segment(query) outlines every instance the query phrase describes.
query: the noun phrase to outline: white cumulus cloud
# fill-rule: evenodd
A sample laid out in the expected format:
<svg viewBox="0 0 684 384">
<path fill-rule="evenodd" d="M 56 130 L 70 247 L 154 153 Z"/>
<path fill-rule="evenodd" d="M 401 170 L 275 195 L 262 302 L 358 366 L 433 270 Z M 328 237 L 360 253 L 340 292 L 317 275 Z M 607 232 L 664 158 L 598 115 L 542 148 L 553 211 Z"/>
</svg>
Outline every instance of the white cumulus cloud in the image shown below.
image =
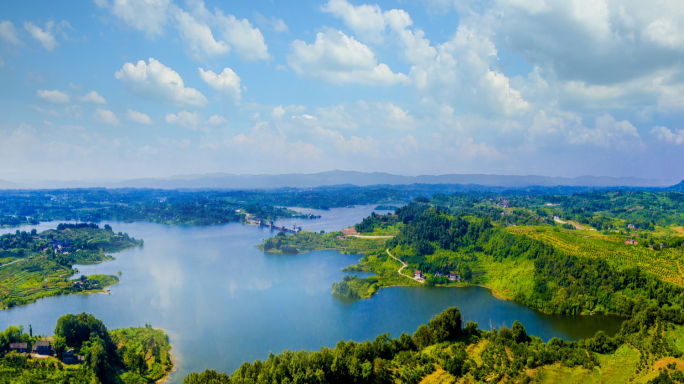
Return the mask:
<svg viewBox="0 0 684 384">
<path fill-rule="evenodd" d="M 31 22 L 24 22 L 24 27 L 34 39 L 36 39 L 46 50 L 51 51 L 55 48 L 58 44 L 55 39 L 53 29 L 55 25 L 54 21 L 50 21 L 46 23 L 45 31 Z"/>
<path fill-rule="evenodd" d="M 113 125 L 119 125 L 120 121 L 112 111 L 104 109 L 97 108 L 93 114 L 93 116 L 96 120 L 106 124 Z"/>
<path fill-rule="evenodd" d="M 177 28 L 183 41 L 188 56 L 194 60 L 203 61 L 209 58 L 226 55 L 233 49 L 241 60 L 247 61 L 264 60 L 270 58 L 267 46 L 259 28 L 253 27 L 248 19 L 239 19 L 230 14 L 225 14 L 217 7 L 213 13 L 205 8 L 204 1 L 196 1 L 190 4 L 190 9 L 184 10 L 174 5 L 170 9 Z"/>
<path fill-rule="evenodd" d="M 208 85 L 217 90 L 225 93 L 232 97 L 235 102 L 239 101 L 241 97 L 241 78 L 230 68 L 225 68 L 219 75 L 210 70 L 204 70 L 203 68 L 199 68 L 199 72 L 200 76 Z"/>
<path fill-rule="evenodd" d="M 113 15 L 132 28 L 145 32 L 150 39 L 164 34 L 164 28 L 168 21 L 168 9 L 173 0 L 141 0 L 137 1 L 131 0 L 95 0 L 96 5 L 101 8 L 106 9 Z"/>
<path fill-rule="evenodd" d="M 163 102 L 167 102 L 179 106 L 191 106 L 204 107 L 208 102 L 205 96 L 194 88 L 185 87 L 183 80 L 178 73 L 154 59 L 150 57 L 149 64 L 142 60 L 138 61 L 135 65 L 131 63 L 125 63 L 121 69 L 115 73 L 115 77 L 120 80 L 129 91 L 141 96 Z"/>
<path fill-rule="evenodd" d="M 83 102 L 87 102 L 99 104 L 106 104 L 106 100 L 95 91 L 92 91 L 81 97 L 79 97 L 79 100 Z"/>
<path fill-rule="evenodd" d="M 137 123 L 150 125 L 154 123 L 152 121 L 151 119 L 147 114 L 136 111 L 135 111 L 128 109 L 127 112 L 126 116 L 129 120 Z"/>
<path fill-rule="evenodd" d="M 229 53 L 231 48 L 226 42 L 221 40 L 217 41 L 209 25 L 195 19 L 191 14 L 176 7 L 174 13 L 174 17 L 176 21 L 178 30 L 184 43 L 186 52 L 190 58 L 200 61 L 213 57 L 225 55 Z"/>
<path fill-rule="evenodd" d="M 37 96 L 43 100 L 49 103 L 58 104 L 66 104 L 70 102 L 69 96 L 57 90 L 37 90 Z"/>
<path fill-rule="evenodd" d="M 684 129 L 680 129 L 672 130 L 667 127 L 657 126 L 650 130 L 650 133 L 656 137 L 659 141 L 663 141 L 668 143 L 682 145 L 680 144 L 684 144 Z"/>
<path fill-rule="evenodd" d="M 196 112 L 192 113 L 186 111 L 182 111 L 177 114 L 172 114 L 170 113 L 165 116 L 165 121 L 170 124 L 178 125 L 192 130 L 207 130 L 200 126 L 200 118 Z"/>
<path fill-rule="evenodd" d="M 208 124 L 215 125 L 220 125 L 226 123 L 227 121 L 224 117 L 217 115 L 212 115 L 207 121 Z"/>
<path fill-rule="evenodd" d="M 5 41 L 14 45 L 23 45 L 22 41 L 17 37 L 16 29 L 14 25 L 11 21 L 6 20 L 1 22 L 0 23 L 0 37 Z"/>
<path fill-rule="evenodd" d="M 392 72 L 389 66 L 383 63 L 378 64 L 374 54 L 369 47 L 340 31 L 330 30 L 317 33 L 315 44 L 308 44 L 301 40 L 295 40 L 291 45 L 291 52 L 287 58 L 288 64 L 299 76 L 310 77 L 328 82 L 341 84 L 350 83 L 369 85 L 392 85 L 398 83 L 408 83 L 409 79 L 405 74 Z"/>
</svg>

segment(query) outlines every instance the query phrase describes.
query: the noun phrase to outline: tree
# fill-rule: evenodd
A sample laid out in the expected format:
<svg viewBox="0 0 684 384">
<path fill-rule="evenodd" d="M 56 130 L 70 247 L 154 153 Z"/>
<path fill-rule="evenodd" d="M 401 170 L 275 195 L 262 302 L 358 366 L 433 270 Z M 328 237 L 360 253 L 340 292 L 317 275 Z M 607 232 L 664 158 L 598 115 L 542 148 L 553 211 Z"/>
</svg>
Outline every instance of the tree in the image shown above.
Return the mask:
<svg viewBox="0 0 684 384">
<path fill-rule="evenodd" d="M 520 343 L 528 341 L 528 337 L 526 333 L 526 331 L 524 327 L 520 322 L 516 320 L 513 324 L 511 330 L 512 338 L 518 343 Z"/>
<path fill-rule="evenodd" d="M 441 342 L 454 339 L 461 335 L 462 325 L 462 317 L 458 308 L 454 307 L 450 307 L 429 322 L 429 327 L 433 334 L 436 342 Z"/>
<path fill-rule="evenodd" d="M 80 349 L 83 343 L 90 340 L 94 336 L 100 337 L 108 351 L 113 352 L 116 348 L 111 339 L 106 327 L 102 321 L 97 319 L 92 315 L 84 313 L 76 315 L 70 314 L 59 317 L 55 330 L 55 335 L 64 337 L 66 345 Z"/>
<path fill-rule="evenodd" d="M 413 335 L 413 340 L 418 349 L 422 349 L 428 346 L 433 344 L 434 337 L 430 329 L 425 325 L 421 325 L 416 331 Z"/>
<path fill-rule="evenodd" d="M 218 373 L 214 370 L 207 370 L 201 373 L 192 373 L 185 377 L 182 384 L 230 384 L 231 381 L 228 375 L 224 373 Z"/>
</svg>

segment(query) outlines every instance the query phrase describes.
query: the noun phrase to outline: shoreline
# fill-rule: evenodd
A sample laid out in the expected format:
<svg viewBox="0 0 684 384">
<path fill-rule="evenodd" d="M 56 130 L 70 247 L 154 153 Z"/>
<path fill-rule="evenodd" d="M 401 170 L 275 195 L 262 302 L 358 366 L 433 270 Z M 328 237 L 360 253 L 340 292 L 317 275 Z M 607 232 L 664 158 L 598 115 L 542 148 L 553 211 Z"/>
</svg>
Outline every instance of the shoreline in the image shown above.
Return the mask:
<svg viewBox="0 0 684 384">
<path fill-rule="evenodd" d="M 168 352 L 169 358 L 173 366 L 170 372 L 169 372 L 163 377 L 154 383 L 158 384 L 168 383 L 173 373 L 177 371 L 177 363 L 178 359 L 172 352 L 175 346 L 169 341 L 170 348 Z M 163 328 L 153 328 L 153 329 L 162 331 L 167 336 L 170 334 Z"/>
</svg>

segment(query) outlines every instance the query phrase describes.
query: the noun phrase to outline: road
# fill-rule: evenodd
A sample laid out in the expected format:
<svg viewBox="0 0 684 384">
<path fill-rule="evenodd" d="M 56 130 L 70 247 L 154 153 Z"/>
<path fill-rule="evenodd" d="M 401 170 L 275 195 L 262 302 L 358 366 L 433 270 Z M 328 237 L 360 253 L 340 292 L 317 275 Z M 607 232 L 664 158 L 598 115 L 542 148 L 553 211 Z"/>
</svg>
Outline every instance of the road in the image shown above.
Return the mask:
<svg viewBox="0 0 684 384">
<path fill-rule="evenodd" d="M 398 271 L 398 273 L 402 276 L 412 279 L 420 283 L 424 283 L 424 280 L 413 278 L 412 277 L 401 274 L 401 272 L 404 268 L 408 267 L 408 264 L 397 258 L 392 255 L 389 251 L 389 249 L 386 249 L 387 254 L 394 259 L 398 261 L 402 264 L 402 266 Z"/>
<path fill-rule="evenodd" d="M 367 235 L 369 236 L 363 235 L 348 235 L 348 237 L 352 237 L 370 239 L 390 239 L 396 237 L 392 235 L 382 236 L 373 236 Z"/>
</svg>

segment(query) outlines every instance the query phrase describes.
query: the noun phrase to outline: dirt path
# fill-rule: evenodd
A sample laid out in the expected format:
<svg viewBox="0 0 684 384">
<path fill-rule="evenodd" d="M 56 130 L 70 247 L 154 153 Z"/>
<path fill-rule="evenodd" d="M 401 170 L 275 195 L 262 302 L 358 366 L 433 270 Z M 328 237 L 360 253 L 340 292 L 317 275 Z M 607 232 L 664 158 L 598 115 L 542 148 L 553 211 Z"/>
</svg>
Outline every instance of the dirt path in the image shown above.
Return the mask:
<svg viewBox="0 0 684 384">
<path fill-rule="evenodd" d="M 371 239 L 388 239 L 396 237 L 393 235 L 384 235 L 386 236 L 380 235 L 376 236 L 368 235 L 347 235 L 350 237 L 362 238 Z"/>
<path fill-rule="evenodd" d="M 401 272 L 404 268 L 408 267 L 408 264 L 397 258 L 392 255 L 389 251 L 389 249 L 386 249 L 387 254 L 394 259 L 398 261 L 402 264 L 402 267 L 397 271 L 400 275 L 414 280 L 415 281 L 422 283 L 424 283 L 424 281 L 419 279 L 414 278 L 401 274 Z"/>
<path fill-rule="evenodd" d="M 21 261 L 26 260 L 24 259 L 20 259 L 16 260 L 12 262 L 5 264 L 4 263 L 1 267 L 0 265 L 0 268 L 5 266 L 13 264 L 18 262 Z"/>
<path fill-rule="evenodd" d="M 596 231 L 596 229 L 592 228 L 586 228 L 574 222 L 568 221 L 563 221 L 559 219 L 555 218 L 554 221 L 561 224 L 565 224 L 568 223 L 572 225 L 577 229 L 582 230 L 591 230 Z"/>
</svg>

